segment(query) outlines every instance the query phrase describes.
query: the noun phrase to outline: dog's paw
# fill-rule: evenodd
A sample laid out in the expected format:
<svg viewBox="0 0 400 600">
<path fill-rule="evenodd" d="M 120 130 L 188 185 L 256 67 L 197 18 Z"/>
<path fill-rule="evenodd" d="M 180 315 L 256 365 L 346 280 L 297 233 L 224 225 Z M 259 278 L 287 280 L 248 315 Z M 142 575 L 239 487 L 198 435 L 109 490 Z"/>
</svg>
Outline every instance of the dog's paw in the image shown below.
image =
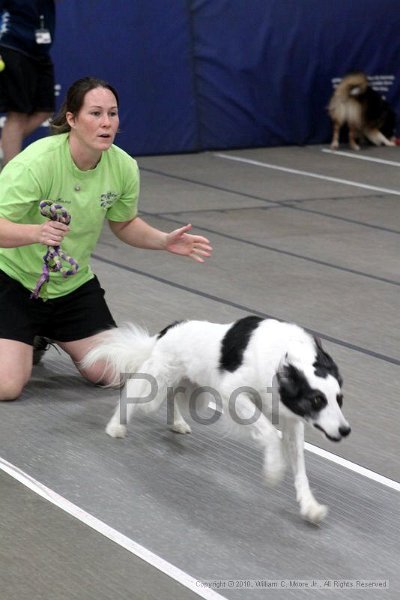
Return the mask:
<svg viewBox="0 0 400 600">
<path fill-rule="evenodd" d="M 337 142 L 332 142 L 330 146 L 331 149 L 336 151 L 337 150 L 339 149 L 339 143 Z"/>
<path fill-rule="evenodd" d="M 126 426 L 118 423 L 114 423 L 110 422 L 107 426 L 105 432 L 110 436 L 114 438 L 123 438 L 126 436 L 127 430 Z"/>
<path fill-rule="evenodd" d="M 171 426 L 171 431 L 181 434 L 188 434 L 192 432 L 191 427 L 184 421 L 180 421 L 175 423 Z"/>
<path fill-rule="evenodd" d="M 324 520 L 328 513 L 328 506 L 320 504 L 315 501 L 306 504 L 305 506 L 301 507 L 301 516 L 306 520 L 315 525 L 318 525 Z"/>
</svg>

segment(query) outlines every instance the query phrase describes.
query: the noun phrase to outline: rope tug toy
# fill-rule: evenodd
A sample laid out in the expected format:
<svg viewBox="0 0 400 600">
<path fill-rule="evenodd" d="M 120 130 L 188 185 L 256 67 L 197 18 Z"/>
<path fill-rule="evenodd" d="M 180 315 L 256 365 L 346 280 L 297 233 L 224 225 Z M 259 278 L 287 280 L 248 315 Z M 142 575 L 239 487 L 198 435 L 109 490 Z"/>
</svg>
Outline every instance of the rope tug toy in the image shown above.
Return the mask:
<svg viewBox="0 0 400 600">
<path fill-rule="evenodd" d="M 30 297 L 31 299 L 35 299 L 39 298 L 43 286 L 48 283 L 50 276 L 50 272 L 61 272 L 63 277 L 74 275 L 78 271 L 79 267 L 78 263 L 71 257 L 65 254 L 60 245 L 56 246 L 47 246 L 47 251 L 43 258 L 44 263 L 42 272 Z M 43 216 L 55 221 L 68 225 L 71 221 L 71 217 L 65 208 L 59 204 L 55 204 L 50 201 L 41 201 L 39 205 L 40 211 Z M 68 263 L 70 268 L 63 267 L 63 262 Z"/>
</svg>

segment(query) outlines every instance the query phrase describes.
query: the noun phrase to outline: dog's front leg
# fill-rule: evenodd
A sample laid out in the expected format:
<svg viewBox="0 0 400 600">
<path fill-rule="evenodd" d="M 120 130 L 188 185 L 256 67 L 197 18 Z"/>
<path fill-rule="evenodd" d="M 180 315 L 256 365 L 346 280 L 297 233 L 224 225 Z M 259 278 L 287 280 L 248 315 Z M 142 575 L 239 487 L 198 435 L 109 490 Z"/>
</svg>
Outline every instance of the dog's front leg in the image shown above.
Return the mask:
<svg viewBox="0 0 400 600">
<path fill-rule="evenodd" d="M 382 145 L 390 147 L 396 146 L 395 142 L 392 141 L 386 138 L 383 133 L 376 129 L 372 129 L 374 130 L 365 130 L 365 134 L 369 141 L 370 141 L 377 146 Z"/>
<path fill-rule="evenodd" d="M 282 444 L 276 429 L 267 418 L 255 405 L 247 395 L 243 394 L 236 400 L 234 415 L 237 422 L 248 429 L 252 438 L 258 442 L 264 449 L 264 473 L 268 484 L 273 486 L 280 482 L 283 477 L 285 470 L 285 463 L 282 451 Z"/>
<path fill-rule="evenodd" d="M 294 477 L 294 482 L 296 493 L 296 498 L 299 503 L 302 517 L 315 524 L 319 524 L 325 517 L 328 511 L 327 507 L 318 503 L 312 493 L 306 472 L 304 454 L 304 426 L 302 422 L 286 419 L 283 424 L 282 431 L 285 455 L 290 463 Z"/>
</svg>

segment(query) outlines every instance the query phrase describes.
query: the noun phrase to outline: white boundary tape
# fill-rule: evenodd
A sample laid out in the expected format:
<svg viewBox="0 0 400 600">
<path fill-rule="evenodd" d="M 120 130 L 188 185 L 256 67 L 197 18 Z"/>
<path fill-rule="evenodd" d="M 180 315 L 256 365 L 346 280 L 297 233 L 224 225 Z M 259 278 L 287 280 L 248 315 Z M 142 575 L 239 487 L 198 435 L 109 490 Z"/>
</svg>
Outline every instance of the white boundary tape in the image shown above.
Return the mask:
<svg viewBox="0 0 400 600">
<path fill-rule="evenodd" d="M 325 153 L 332 154 L 341 157 L 349 157 L 349 158 L 361 160 L 383 164 L 391 166 L 400 167 L 400 162 L 387 160 L 374 157 L 357 154 L 343 151 L 337 151 L 324 148 L 320 150 Z"/>
<path fill-rule="evenodd" d="M 306 442 L 305 443 L 305 449 L 315 454 L 361 475 L 369 479 L 381 484 L 394 490 L 400 493 L 400 483 L 394 480 L 390 479 L 375 472 L 325 450 Z"/>
<path fill-rule="evenodd" d="M 17 467 L 0 457 L 0 469 L 43 498 L 72 516 L 102 535 L 149 564 L 180 584 L 189 589 L 200 597 L 206 600 L 227 600 L 210 588 L 199 585 L 199 581 L 147 549 L 90 514 L 38 481 Z"/>
<path fill-rule="evenodd" d="M 370 185 L 362 183 L 324 175 L 307 171 L 299 170 L 254 160 L 232 155 L 228 155 L 223 153 L 215 153 L 214 156 L 227 160 L 239 162 L 273 170 L 289 173 L 332 182 L 350 186 L 377 192 L 382 193 L 400 196 L 400 190 L 397 190 Z"/>
</svg>

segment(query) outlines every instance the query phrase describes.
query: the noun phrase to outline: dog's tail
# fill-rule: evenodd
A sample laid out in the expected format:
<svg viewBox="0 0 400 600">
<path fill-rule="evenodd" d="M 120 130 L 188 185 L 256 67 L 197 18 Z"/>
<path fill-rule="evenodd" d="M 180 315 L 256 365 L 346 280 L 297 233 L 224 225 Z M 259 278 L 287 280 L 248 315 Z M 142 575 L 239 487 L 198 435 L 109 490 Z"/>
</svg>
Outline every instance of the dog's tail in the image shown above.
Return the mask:
<svg viewBox="0 0 400 600">
<path fill-rule="evenodd" d="M 99 362 L 104 363 L 104 369 L 103 376 L 106 375 L 107 386 L 110 387 L 120 386 L 126 380 L 127 374 L 131 374 L 137 372 L 142 364 L 150 355 L 157 340 L 157 336 L 152 336 L 144 329 L 131 323 L 127 323 L 119 327 L 108 330 L 102 334 L 99 342 L 89 351 L 79 365 L 84 369 L 91 367 L 94 363 Z"/>
<path fill-rule="evenodd" d="M 336 88 L 333 96 L 336 100 L 340 100 L 342 101 L 352 97 L 358 97 L 366 93 L 368 86 L 368 78 L 364 73 L 360 72 L 354 72 L 346 75 L 339 83 Z"/>
</svg>

